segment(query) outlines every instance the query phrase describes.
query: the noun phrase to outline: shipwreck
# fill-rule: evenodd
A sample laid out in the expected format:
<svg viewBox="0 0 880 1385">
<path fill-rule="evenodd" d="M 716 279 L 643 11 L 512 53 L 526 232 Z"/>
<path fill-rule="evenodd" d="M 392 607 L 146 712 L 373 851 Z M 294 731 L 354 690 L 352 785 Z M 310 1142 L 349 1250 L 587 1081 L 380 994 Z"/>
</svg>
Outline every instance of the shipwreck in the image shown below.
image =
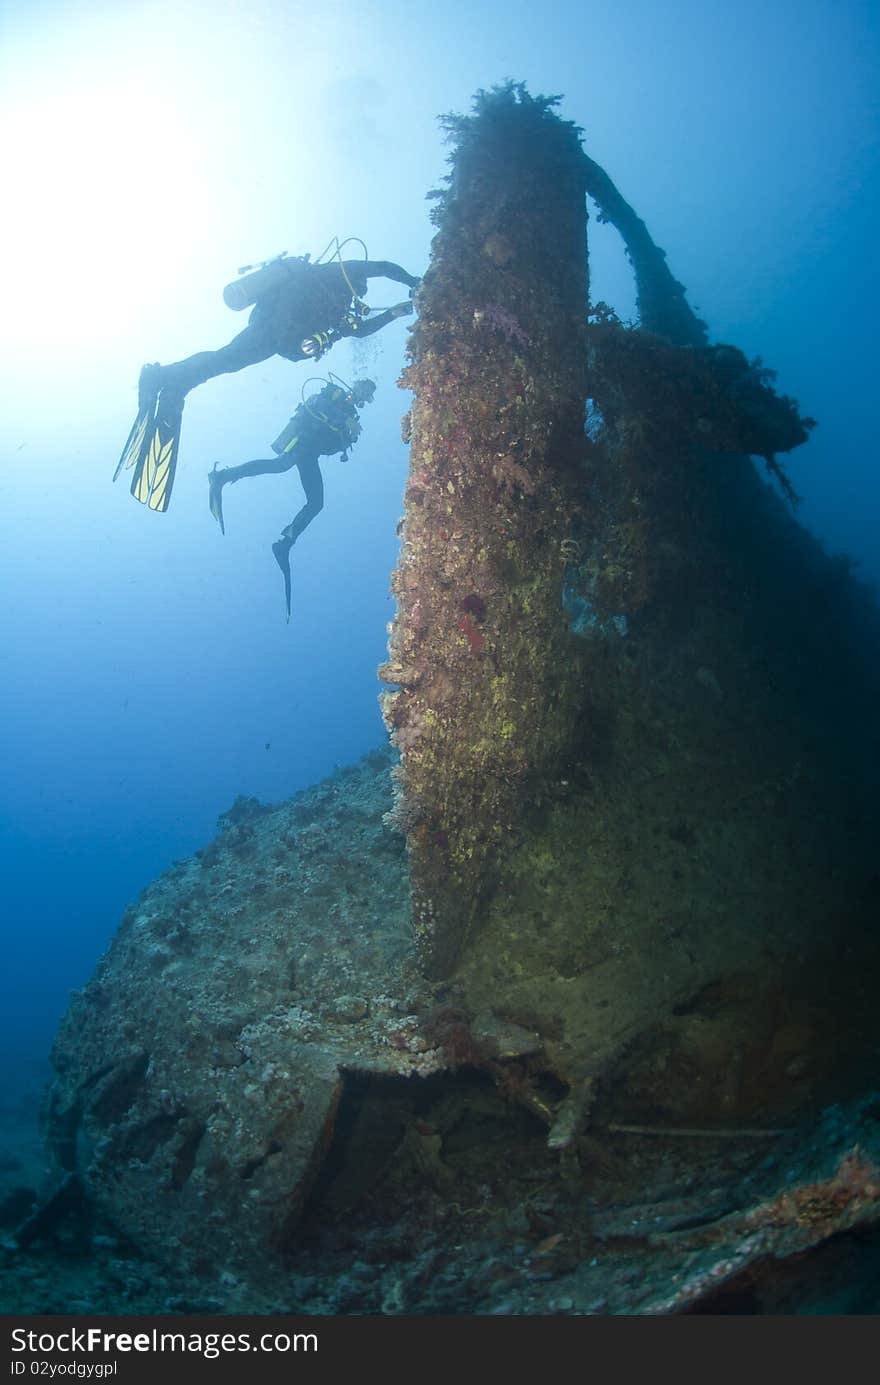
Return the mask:
<svg viewBox="0 0 880 1385">
<path fill-rule="evenodd" d="M 21 1246 L 37 1244 L 78 1198 L 159 1265 L 201 1287 L 220 1311 L 686 1311 L 726 1293 L 751 1311 L 784 1301 L 776 1267 L 878 1219 L 880 1136 L 869 1091 L 880 890 L 876 828 L 880 621 L 871 593 L 798 524 L 791 458 L 814 426 L 763 363 L 711 338 L 645 225 L 551 100 L 511 83 L 478 95 L 471 115 L 447 118 L 451 172 L 434 199 L 435 235 L 401 382 L 413 397 L 404 425 L 411 451 L 382 708 L 392 745 L 277 808 L 242 802 L 223 818 L 217 839 L 155 883 L 128 911 L 112 946 L 64 1019 L 55 1044 L 45 1130 L 63 1194 L 20 1230 Z M 588 207 L 619 230 L 635 276 L 639 321 L 627 324 L 589 294 Z M 377 1267 L 352 1297 L 320 1300 L 303 1287 L 300 1255 L 323 1245 L 328 1257 L 358 1254 Z"/>
</svg>

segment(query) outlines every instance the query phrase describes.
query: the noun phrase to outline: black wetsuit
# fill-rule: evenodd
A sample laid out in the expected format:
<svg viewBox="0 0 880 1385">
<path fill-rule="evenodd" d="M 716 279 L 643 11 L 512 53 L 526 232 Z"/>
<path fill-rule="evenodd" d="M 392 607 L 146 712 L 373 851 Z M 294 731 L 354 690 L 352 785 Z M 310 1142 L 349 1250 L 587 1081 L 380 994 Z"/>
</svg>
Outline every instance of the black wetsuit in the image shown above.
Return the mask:
<svg viewBox="0 0 880 1385">
<path fill-rule="evenodd" d="M 272 446 L 278 454 L 274 458 L 259 459 L 223 470 L 220 474 L 224 485 L 249 476 L 283 473 L 298 466 L 306 503 L 281 533 L 292 544 L 323 508 L 323 483 L 319 461 L 320 457 L 342 454 L 344 461 L 348 451 L 360 435 L 361 427 L 357 408 L 349 393 L 331 382 L 306 404 L 301 404 L 285 429 Z"/>
<path fill-rule="evenodd" d="M 386 278 L 413 289 L 420 281 L 392 261 L 332 261 L 315 266 L 299 260 L 282 261 L 289 271 L 289 278 L 255 303 L 246 328 L 220 350 L 200 352 L 182 361 L 158 367 L 158 377 L 153 378 L 165 397 L 166 408 L 172 399 L 180 404 L 191 389 L 223 373 L 233 373 L 277 355 L 293 362 L 311 358 L 302 348 L 303 341 L 329 333 L 334 341 L 343 336 L 370 336 L 398 316 L 392 309 L 366 318 L 358 314 L 355 299 L 365 296 L 369 278 Z M 314 360 L 321 352 L 310 354 Z"/>
</svg>

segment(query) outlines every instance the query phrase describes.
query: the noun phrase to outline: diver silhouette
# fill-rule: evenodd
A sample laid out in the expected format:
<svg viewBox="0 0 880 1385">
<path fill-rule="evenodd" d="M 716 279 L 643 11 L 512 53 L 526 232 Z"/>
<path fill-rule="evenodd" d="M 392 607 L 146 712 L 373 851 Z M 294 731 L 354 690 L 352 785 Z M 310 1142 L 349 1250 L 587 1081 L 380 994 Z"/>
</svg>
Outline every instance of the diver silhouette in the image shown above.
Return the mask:
<svg viewBox="0 0 880 1385">
<path fill-rule="evenodd" d="M 209 508 L 225 534 L 222 500 L 223 487 L 247 477 L 283 473 L 297 466 L 306 502 L 271 548 L 284 578 L 286 619 L 290 619 L 291 599 L 290 551 L 298 538 L 323 508 L 323 482 L 319 458 L 341 454 L 343 462 L 362 431 L 358 409 L 372 401 L 376 387 L 374 381 L 365 377 L 346 389 L 341 383 L 328 382 L 321 391 L 302 403 L 272 446 L 276 457 L 255 460 L 227 468 L 216 466 L 209 474 Z"/>
<path fill-rule="evenodd" d="M 142 368 L 139 383 L 138 413 L 114 475 L 114 481 L 124 468 L 133 468 L 132 495 L 153 510 L 164 511 L 169 504 L 176 469 L 183 405 L 189 391 L 220 374 L 233 373 L 277 355 L 290 361 L 317 360 L 341 337 L 369 337 L 397 318 L 413 312 L 412 292 L 420 281 L 394 262 L 379 260 L 343 260 L 340 255 L 323 263 L 311 263 L 308 255 L 290 258 L 283 254 L 226 286 L 223 300 L 236 311 L 254 304 L 246 328 L 221 349 L 201 352 L 169 365 L 149 364 Z M 363 299 L 372 278 L 385 278 L 410 288 L 410 298 L 374 314 Z"/>
</svg>

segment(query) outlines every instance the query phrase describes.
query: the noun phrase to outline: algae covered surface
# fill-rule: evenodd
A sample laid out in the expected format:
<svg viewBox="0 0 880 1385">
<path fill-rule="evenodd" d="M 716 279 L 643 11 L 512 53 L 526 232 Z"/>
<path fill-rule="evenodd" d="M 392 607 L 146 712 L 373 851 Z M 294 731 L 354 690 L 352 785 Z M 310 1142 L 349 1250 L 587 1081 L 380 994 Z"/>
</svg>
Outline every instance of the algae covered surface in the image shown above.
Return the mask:
<svg viewBox="0 0 880 1385">
<path fill-rule="evenodd" d="M 407 883 L 402 838 L 385 820 L 392 803 L 388 755 L 380 753 L 273 810 L 242 801 L 226 816 L 216 841 L 144 892 L 62 1027 L 54 1052 L 55 1077 L 45 1115 L 59 1198 L 44 1202 L 42 1224 L 26 1218 L 2 1252 L 21 1306 L 46 1312 L 562 1313 L 679 1311 L 726 1286 L 733 1301 L 773 1308 L 788 1295 L 825 1292 L 825 1271 L 761 1270 L 770 1251 L 782 1261 L 872 1221 L 877 1204 L 877 1108 L 851 1076 L 849 1102 L 819 1113 L 873 1033 L 869 985 L 860 994 L 850 968 L 823 967 L 823 1004 L 816 1000 L 817 976 L 801 975 L 800 987 L 756 993 L 743 976 L 703 990 L 676 1014 L 637 989 L 635 964 L 625 979 L 634 992 L 619 1022 L 599 951 L 580 962 L 596 976 L 595 1007 L 608 1037 L 642 1005 L 639 1040 L 625 1044 L 569 1144 L 555 1149 L 548 1133 L 568 1094 L 557 1057 L 564 1021 L 543 1017 L 540 985 L 530 1014 L 467 989 L 468 981 L 424 983 L 407 917 Z M 824 1252 L 859 1284 L 871 1239 Z M 549 909 L 568 907 L 535 861 L 534 889 Z M 844 995 L 851 1016 L 844 1038 L 838 1016 Z M 212 964 L 220 937 L 224 967 Z"/>
<path fill-rule="evenodd" d="M 425 967 L 434 975 L 447 974 L 491 886 L 496 861 L 518 824 L 521 806 L 559 762 L 570 742 L 579 706 L 580 661 L 567 645 L 562 600 L 565 545 L 571 539 L 572 504 L 567 492 L 584 452 L 587 284 L 585 178 L 576 128 L 554 116 L 550 106 L 512 87 L 482 100 L 476 117 L 449 123 L 457 146 L 449 191 L 440 195 L 432 260 L 418 293 L 419 319 L 411 338 L 411 363 L 401 381 L 415 393 L 411 416 L 411 459 L 400 560 L 392 582 L 399 608 L 383 677 L 395 688 L 384 697 L 385 719 L 401 752 L 400 815 L 408 836 L 415 927 Z"/>
<path fill-rule="evenodd" d="M 276 809 L 238 801 L 211 846 L 155 883 L 133 907 L 92 982 L 71 1007 L 52 1054 L 56 1073 L 44 1114 L 57 1200 L 20 1225 L 2 1252 L 20 1305 L 36 1311 L 486 1313 L 681 1311 L 716 1291 L 769 1312 L 789 1294 L 825 1293 L 826 1269 L 812 1278 L 794 1257 L 858 1226 L 863 1239 L 823 1252 L 836 1275 L 848 1264 L 856 1303 L 878 1202 L 877 1098 L 859 1097 L 857 1053 L 873 1038 L 870 987 L 859 990 L 845 961 L 822 962 L 823 1004 L 815 975 L 756 994 L 746 975 L 706 988 L 675 1013 L 636 986 L 618 1019 L 601 952 L 580 960 L 597 978 L 593 998 L 606 1038 L 629 1039 L 599 1085 L 589 1116 L 561 1149 L 547 1135 L 566 1104 L 559 1015 L 547 1022 L 540 985 L 530 1014 L 469 988 L 467 971 L 454 984 L 423 981 L 408 920 L 405 859 L 401 835 L 386 821 L 392 803 L 389 755 L 380 752 Z M 535 861 L 534 887 L 546 908 L 570 908 Z M 848 1072 L 847 1101 L 827 1107 Z M 771 1251 L 783 1267 L 768 1276 L 765 1263 Z M 850 1015 L 845 1035 L 838 1016 L 845 999 Z M 224 966 L 213 964 L 219 937 Z"/>
</svg>

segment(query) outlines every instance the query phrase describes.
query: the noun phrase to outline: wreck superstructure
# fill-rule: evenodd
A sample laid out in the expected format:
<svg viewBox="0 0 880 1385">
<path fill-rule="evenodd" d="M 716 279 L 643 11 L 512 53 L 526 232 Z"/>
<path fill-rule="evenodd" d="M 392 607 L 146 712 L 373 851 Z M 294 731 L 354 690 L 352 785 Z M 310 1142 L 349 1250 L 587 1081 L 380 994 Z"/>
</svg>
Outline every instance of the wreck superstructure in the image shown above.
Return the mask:
<svg viewBox="0 0 880 1385">
<path fill-rule="evenodd" d="M 583 462 L 587 293 L 585 163 L 575 127 L 556 118 L 550 105 L 511 88 L 487 98 L 478 117 L 455 124 L 456 151 L 449 191 L 442 194 L 431 264 L 418 293 L 419 317 L 403 382 L 413 391 L 411 463 L 401 555 L 393 583 L 399 606 L 383 677 L 395 688 L 384 697 L 384 715 L 401 754 L 399 815 L 409 842 L 415 930 L 425 967 L 433 976 L 448 973 L 492 885 L 497 854 L 508 848 L 521 826 L 521 809 L 561 767 L 581 708 L 582 671 L 570 647 L 562 603 L 566 557 L 572 545 L 572 490 Z"/>
</svg>

